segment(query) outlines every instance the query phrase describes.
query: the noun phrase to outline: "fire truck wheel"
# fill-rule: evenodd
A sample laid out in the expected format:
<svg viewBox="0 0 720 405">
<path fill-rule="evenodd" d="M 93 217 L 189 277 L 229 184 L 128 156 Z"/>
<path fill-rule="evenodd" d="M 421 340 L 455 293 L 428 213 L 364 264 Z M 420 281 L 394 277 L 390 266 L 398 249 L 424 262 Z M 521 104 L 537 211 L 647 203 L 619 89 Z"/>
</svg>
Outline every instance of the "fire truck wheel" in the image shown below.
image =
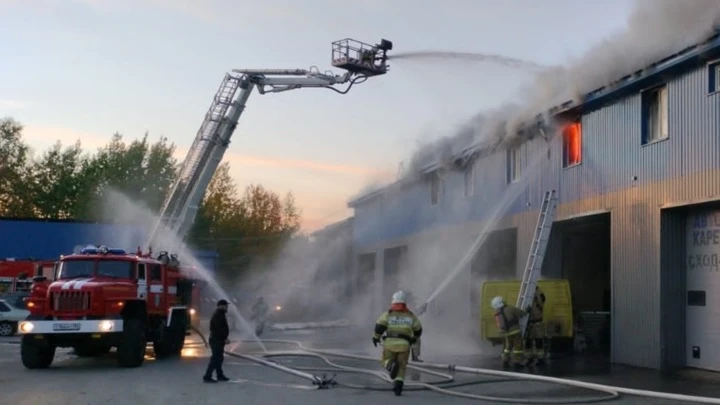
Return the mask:
<svg viewBox="0 0 720 405">
<path fill-rule="evenodd" d="M 164 358 L 178 356 L 180 355 L 184 346 L 185 334 L 185 328 L 184 324 L 175 324 L 168 327 L 164 328 L 162 335 L 159 340 L 153 342 L 156 358 Z"/>
<path fill-rule="evenodd" d="M 119 366 L 124 367 L 140 367 L 143 363 L 146 350 L 146 339 L 145 326 L 142 320 L 138 319 L 130 319 L 125 322 L 120 343 L 117 348 L 117 361 Z"/>
<path fill-rule="evenodd" d="M 35 340 L 34 336 L 30 335 L 23 335 L 21 342 L 21 359 L 24 366 L 29 369 L 39 369 L 48 368 L 51 364 L 54 358 L 56 348 L 55 347 L 44 342 Z"/>
</svg>

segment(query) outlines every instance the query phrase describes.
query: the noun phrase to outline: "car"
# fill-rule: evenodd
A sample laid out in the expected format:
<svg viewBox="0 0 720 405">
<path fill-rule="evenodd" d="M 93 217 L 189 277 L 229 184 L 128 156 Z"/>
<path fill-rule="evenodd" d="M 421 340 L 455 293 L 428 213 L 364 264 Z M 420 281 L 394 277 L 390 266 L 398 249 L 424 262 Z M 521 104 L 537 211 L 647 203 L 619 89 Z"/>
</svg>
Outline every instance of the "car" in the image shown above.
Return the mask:
<svg viewBox="0 0 720 405">
<path fill-rule="evenodd" d="M 5 299 L 0 299 L 0 336 L 5 337 L 14 335 L 17 331 L 18 323 L 26 319 L 29 315 L 29 311 L 17 307 L 9 301 Z"/>
<path fill-rule="evenodd" d="M 30 292 L 21 291 L 23 292 L 13 292 L 0 295 L 0 299 L 4 300 L 12 306 L 19 309 L 27 309 L 25 299 L 30 296 Z"/>
</svg>

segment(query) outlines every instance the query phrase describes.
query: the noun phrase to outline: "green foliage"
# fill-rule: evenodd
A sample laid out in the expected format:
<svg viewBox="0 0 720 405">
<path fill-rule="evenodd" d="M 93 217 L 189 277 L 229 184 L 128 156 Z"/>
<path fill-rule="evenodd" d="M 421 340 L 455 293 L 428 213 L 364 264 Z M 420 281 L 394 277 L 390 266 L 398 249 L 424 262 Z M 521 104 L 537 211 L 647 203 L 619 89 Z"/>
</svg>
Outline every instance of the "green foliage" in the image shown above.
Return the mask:
<svg viewBox="0 0 720 405">
<path fill-rule="evenodd" d="M 119 133 L 114 134 L 108 143 L 93 154 L 85 153 L 79 141 L 65 148 L 58 142 L 33 160 L 29 147 L 22 140 L 22 125 L 11 119 L 0 120 L 0 217 L 28 217 L 54 219 L 101 220 L 99 206 L 110 189 L 118 191 L 155 212 L 159 211 L 178 173 L 178 163 L 174 156 L 176 146 L 163 137 L 153 143 L 148 141 L 148 134 L 127 143 Z M 299 230 L 300 213 L 290 192 L 283 198 L 259 185 L 248 185 L 243 195 L 239 195 L 237 186 L 231 176 L 229 163 L 222 163 L 216 172 L 207 191 L 188 239 L 190 243 L 202 248 L 217 249 L 228 268 L 236 269 L 245 267 L 234 265 L 241 262 L 247 264 L 259 258 L 268 258 L 275 253 L 283 241 Z"/>
<path fill-rule="evenodd" d="M 229 163 L 222 163 L 218 168 L 209 186 L 204 200 L 199 210 L 190 238 L 191 243 L 200 247 L 217 251 L 220 256 L 220 267 L 230 272 L 245 269 L 251 263 L 267 258 L 271 258 L 288 238 L 299 230 L 300 213 L 290 193 L 282 201 L 278 195 L 258 185 L 249 185 L 242 196 L 238 196 L 237 187 L 229 173 L 230 169 Z"/>
<path fill-rule="evenodd" d="M 32 184 L 26 181 L 31 170 L 29 149 L 22 139 L 22 125 L 9 118 L 0 120 L 0 216 L 30 217 L 34 216 L 32 200 Z"/>
</svg>

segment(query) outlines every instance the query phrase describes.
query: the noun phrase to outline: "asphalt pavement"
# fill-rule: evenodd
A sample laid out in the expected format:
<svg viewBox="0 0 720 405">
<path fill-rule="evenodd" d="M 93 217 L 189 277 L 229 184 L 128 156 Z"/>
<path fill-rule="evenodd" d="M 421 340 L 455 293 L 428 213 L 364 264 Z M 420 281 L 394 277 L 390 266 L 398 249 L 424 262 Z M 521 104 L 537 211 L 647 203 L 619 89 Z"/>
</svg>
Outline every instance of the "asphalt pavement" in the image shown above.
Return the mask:
<svg viewBox="0 0 720 405">
<path fill-rule="evenodd" d="M 408 391 L 400 398 L 394 397 L 387 384 L 372 376 L 354 372 L 337 371 L 336 380 L 340 385 L 326 390 L 319 390 L 310 382 L 299 377 L 248 361 L 227 356 L 225 362 L 225 371 L 232 381 L 226 383 L 206 384 L 201 381 L 209 353 L 198 336 L 188 337 L 182 358 L 173 360 L 155 360 L 150 351 L 143 367 L 125 370 L 116 366 L 113 352 L 101 358 L 77 358 L 65 350 L 59 352 L 52 367 L 46 370 L 27 370 L 21 364 L 17 337 L 0 339 L 0 403 L 16 405 L 108 404 L 113 405 L 140 404 L 258 404 L 323 404 L 342 405 L 381 403 L 388 401 L 418 405 L 484 403 L 477 401 L 425 391 Z M 492 396 L 522 398 L 542 398 L 566 401 L 570 399 L 587 399 L 598 394 L 562 386 L 524 381 L 499 381 L 491 378 L 457 374 L 456 381 L 466 385 L 453 388 L 454 391 Z M 351 334 L 346 330 L 299 330 L 301 331 L 269 332 L 262 338 L 302 341 L 310 347 L 348 350 L 358 353 L 370 353 L 379 351 L 367 343 L 364 347 L 349 344 Z M 270 358 L 275 362 L 316 375 L 334 374 L 322 360 L 308 357 L 284 356 Z M 622 404 L 678 404 L 682 402 L 624 396 L 612 402 Z M 332 358 L 336 363 L 351 367 L 381 370 L 377 362 Z M 241 353 L 262 353 L 257 344 L 235 342 L 229 348 Z M 410 372 L 408 381 L 437 382 L 437 377 Z M 290 345 L 267 343 L 267 351 L 298 350 Z"/>
</svg>

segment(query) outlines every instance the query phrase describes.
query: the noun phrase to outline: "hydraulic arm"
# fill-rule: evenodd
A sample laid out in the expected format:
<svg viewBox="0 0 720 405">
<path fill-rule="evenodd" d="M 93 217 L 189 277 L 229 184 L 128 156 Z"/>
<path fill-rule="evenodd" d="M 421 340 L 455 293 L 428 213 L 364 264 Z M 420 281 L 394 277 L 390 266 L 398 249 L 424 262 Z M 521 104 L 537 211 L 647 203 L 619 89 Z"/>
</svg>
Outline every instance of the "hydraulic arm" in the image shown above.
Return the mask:
<svg viewBox="0 0 720 405">
<path fill-rule="evenodd" d="M 175 235 L 174 240 L 183 241 L 194 221 L 209 184 L 223 157 L 250 95 L 255 87 L 260 94 L 306 88 L 324 88 L 333 90 L 341 94 L 346 94 L 354 84 L 363 82 L 369 77 L 385 74 L 388 70 L 387 51 L 392 50 L 392 42 L 385 40 L 374 46 L 350 39 L 344 39 L 332 43 L 332 66 L 346 70 L 344 74 L 336 75 L 331 72 L 320 73 L 318 68 L 290 70 L 275 69 L 263 70 L 235 70 L 225 75 L 176 179 L 162 207 L 158 221 L 154 225 L 148 238 L 148 246 L 173 250 L 176 246 L 167 246 L 170 241 L 161 240 L 164 232 L 171 232 Z M 347 87 L 343 90 L 333 87 L 347 83 Z"/>
</svg>

